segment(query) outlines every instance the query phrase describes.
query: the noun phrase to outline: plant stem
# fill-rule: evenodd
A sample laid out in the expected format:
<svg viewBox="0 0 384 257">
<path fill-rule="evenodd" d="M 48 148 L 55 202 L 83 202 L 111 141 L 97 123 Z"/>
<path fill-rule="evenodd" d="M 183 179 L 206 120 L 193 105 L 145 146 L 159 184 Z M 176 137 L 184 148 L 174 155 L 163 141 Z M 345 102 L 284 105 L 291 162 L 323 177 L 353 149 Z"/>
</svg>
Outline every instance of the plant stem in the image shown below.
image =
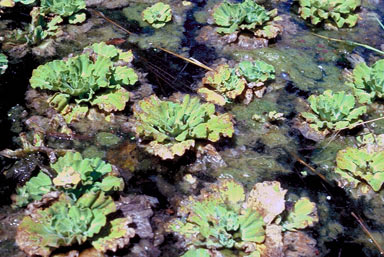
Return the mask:
<svg viewBox="0 0 384 257">
<path fill-rule="evenodd" d="M 382 55 L 384 55 L 384 51 L 382 51 L 378 49 L 368 45 L 352 41 L 348 40 L 344 40 L 332 38 L 321 35 L 315 33 L 311 33 L 314 35 L 320 38 L 328 40 L 337 42 L 344 43 L 355 46 L 360 46 L 378 53 Z"/>
<path fill-rule="evenodd" d="M 365 225 L 364 224 L 362 220 L 353 212 L 351 212 L 351 214 L 357 221 L 362 228 L 364 232 L 365 232 L 372 241 L 379 251 L 380 253 L 380 255 L 384 256 L 384 252 L 380 245 L 378 243 L 373 236 L 369 231 Z"/>
</svg>

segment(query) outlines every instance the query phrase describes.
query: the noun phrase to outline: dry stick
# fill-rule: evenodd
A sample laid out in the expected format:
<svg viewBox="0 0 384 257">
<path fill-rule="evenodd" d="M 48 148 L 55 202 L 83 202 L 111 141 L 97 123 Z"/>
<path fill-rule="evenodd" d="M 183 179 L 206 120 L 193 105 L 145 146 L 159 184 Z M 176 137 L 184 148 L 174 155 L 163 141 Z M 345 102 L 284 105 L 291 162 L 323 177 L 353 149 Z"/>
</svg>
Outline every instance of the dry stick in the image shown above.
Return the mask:
<svg viewBox="0 0 384 257">
<path fill-rule="evenodd" d="M 373 122 L 384 119 L 384 117 L 379 117 L 381 118 L 377 118 L 370 120 L 362 122 L 358 122 L 350 125 L 354 125 L 352 126 L 354 127 L 362 125 Z M 336 130 L 337 132 L 350 128 L 348 127 L 350 126 L 346 127 Z"/>
<path fill-rule="evenodd" d="M 167 49 L 157 46 L 153 46 L 165 52 L 175 56 L 184 60 L 197 66 L 205 69 L 211 71 L 213 71 L 213 69 L 209 67 L 197 60 L 193 58 L 187 58 L 171 51 Z M 105 16 L 104 14 L 99 11 L 95 10 L 92 9 L 92 11 L 110 23 L 114 25 L 119 28 L 125 32 L 130 35 L 135 33 L 133 33 L 131 32 L 120 25 L 114 21 Z"/>
<path fill-rule="evenodd" d="M 293 152 L 291 152 L 291 153 L 296 160 L 305 166 L 309 169 L 314 173 L 317 175 L 323 180 L 329 184 L 329 183 L 325 176 L 320 173 L 317 171 L 303 160 Z"/>
<path fill-rule="evenodd" d="M 364 224 L 362 220 L 353 212 L 351 212 L 351 215 L 355 218 L 362 228 L 363 230 L 367 235 L 373 242 L 377 249 L 379 250 L 380 254 L 380 255 L 384 256 L 384 252 L 380 245 L 378 243 L 373 236 L 369 231 L 365 225 Z"/>
</svg>

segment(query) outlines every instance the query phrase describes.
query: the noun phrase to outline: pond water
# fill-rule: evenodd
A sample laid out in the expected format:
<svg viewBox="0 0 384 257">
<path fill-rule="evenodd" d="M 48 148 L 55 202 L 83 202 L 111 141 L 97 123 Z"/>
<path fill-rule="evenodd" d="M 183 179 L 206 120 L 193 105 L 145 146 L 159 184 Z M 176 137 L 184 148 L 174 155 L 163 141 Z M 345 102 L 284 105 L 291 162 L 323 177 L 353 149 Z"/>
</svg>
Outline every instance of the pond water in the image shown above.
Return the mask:
<svg viewBox="0 0 384 257">
<path fill-rule="evenodd" d="M 359 57 L 370 66 L 382 57 L 379 53 L 349 44 L 327 40 L 316 35 L 363 43 L 379 49 L 384 47 L 384 32 L 375 18 L 384 19 L 384 1 L 364 0 L 359 10 L 358 26 L 336 30 L 324 30 L 322 26 L 313 27 L 296 14 L 297 4 L 288 0 L 263 1 L 267 9 L 277 8 L 283 32 L 266 47 L 252 47 L 253 41 L 246 47 L 218 42 L 203 33 L 211 19 L 212 7 L 222 2 L 218 0 L 164 1 L 172 6 L 174 20 L 160 29 L 154 29 L 141 19 L 142 10 L 159 1 L 145 0 L 118 0 L 98 1 L 87 1 L 87 20 L 81 25 L 65 25 L 64 35 L 54 43 L 54 53 L 43 58 L 31 50 L 20 56 L 20 51 L 3 49 L 9 60 L 8 70 L 0 77 L 0 95 L 1 149 L 20 149 L 19 133 L 25 132 L 29 135 L 38 128 L 43 131 L 46 147 L 57 150 L 70 149 L 80 152 L 86 158 L 100 158 L 116 166 L 125 182 L 124 196 L 149 196 L 154 205 L 148 207 L 150 214 L 138 214 L 151 221 L 148 229 L 152 229 L 155 236 L 146 238 L 140 234 L 132 239 L 130 246 L 105 256 L 181 256 L 185 250 L 174 235 L 165 232 L 162 225 L 174 215 L 182 199 L 199 193 L 200 189 L 222 177 L 233 178 L 250 191 L 256 182 L 279 181 L 282 188 L 287 189 L 286 201 L 292 203 L 304 195 L 316 204 L 319 220 L 314 226 L 303 230 L 316 241 L 316 246 L 310 254 L 302 250 L 285 256 L 379 256 L 380 252 L 371 238 L 374 238 L 379 246 L 384 247 L 384 191 L 363 194 L 339 187 L 334 173 L 336 154 L 340 150 L 357 145 L 356 137 L 368 133 L 383 134 L 383 119 L 339 133 L 334 133 L 317 142 L 304 137 L 297 126 L 300 113 L 308 110 L 307 98 L 313 94 L 320 94 L 327 90 L 353 92 L 346 83 L 348 71 L 352 71 Z M 212 143 L 216 151 L 206 154 L 189 151 L 173 160 L 163 160 L 148 153 L 132 129 L 133 104 L 152 94 L 166 98 L 177 92 L 196 95 L 196 91 L 207 70 L 161 50 L 161 47 L 214 68 L 223 63 L 235 64 L 245 60 L 261 60 L 274 66 L 277 78 L 268 83 L 265 94 L 246 105 L 239 100 L 223 106 L 216 106 L 217 111 L 231 114 L 235 123 L 234 136 Z M 103 40 L 124 50 L 132 49 L 135 58 L 131 64 L 139 75 L 139 81 L 129 89 L 134 95 L 123 111 L 116 115 L 115 122 L 111 123 L 97 117 L 92 122 L 86 118 L 68 126 L 57 120 L 51 121 L 41 113 L 45 107 L 38 95 L 34 96 L 29 83 L 32 71 L 42 64 L 81 53 L 85 47 Z M 11 195 L 42 167 L 49 167 L 47 155 L 40 152 L 13 159 L 1 156 L 0 193 L 1 197 L 0 242 L 0 256 L 28 256 L 16 246 L 15 239 L 17 227 L 25 214 L 25 209 L 11 209 Z M 0 18 L 0 33 L 20 27 L 29 20 L 30 6 L 19 4 L 4 11 Z M 384 111 L 383 102 L 376 101 L 364 116 L 365 121 L 382 117 Z M 283 113 L 283 119 L 267 119 L 269 112 Z M 91 246 L 87 244 L 73 248 L 79 251 Z M 140 199 L 132 208 L 143 208 Z M 95 253 L 84 254 L 79 256 L 103 256 Z M 57 251 L 63 253 L 73 249 L 68 247 Z M 187 174 L 197 181 L 190 184 Z M 113 21 L 130 32 L 121 30 Z M 78 256 L 64 254 L 55 256 Z M 368 228 L 370 237 L 363 228 Z M 236 256 L 226 252 L 225 256 Z M 364 227 L 357 220 L 363 221 Z"/>
</svg>

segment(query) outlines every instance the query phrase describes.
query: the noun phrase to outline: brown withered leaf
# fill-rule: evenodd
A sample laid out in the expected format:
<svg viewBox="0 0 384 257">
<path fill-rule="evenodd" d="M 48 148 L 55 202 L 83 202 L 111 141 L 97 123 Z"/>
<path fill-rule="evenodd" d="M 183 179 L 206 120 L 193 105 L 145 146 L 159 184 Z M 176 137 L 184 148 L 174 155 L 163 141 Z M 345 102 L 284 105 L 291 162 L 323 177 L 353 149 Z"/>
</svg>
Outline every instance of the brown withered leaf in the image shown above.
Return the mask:
<svg viewBox="0 0 384 257">
<path fill-rule="evenodd" d="M 259 183 L 255 184 L 255 185 L 249 194 L 247 201 L 247 207 L 251 208 L 259 213 L 264 217 L 264 223 L 269 224 L 274 220 L 276 216 L 283 212 L 285 208 L 285 195 L 287 191 L 282 189 L 279 182 L 275 181 L 266 181 L 268 182 Z"/>
</svg>

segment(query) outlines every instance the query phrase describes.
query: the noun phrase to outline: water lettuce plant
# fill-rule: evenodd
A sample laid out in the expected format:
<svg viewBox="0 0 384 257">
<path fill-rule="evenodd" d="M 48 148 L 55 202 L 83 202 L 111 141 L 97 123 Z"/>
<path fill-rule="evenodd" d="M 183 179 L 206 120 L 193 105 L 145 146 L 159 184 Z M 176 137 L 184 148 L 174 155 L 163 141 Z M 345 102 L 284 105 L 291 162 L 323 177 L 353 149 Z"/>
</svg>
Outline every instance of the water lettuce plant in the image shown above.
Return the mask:
<svg viewBox="0 0 384 257">
<path fill-rule="evenodd" d="M 213 10 L 213 17 L 215 24 L 219 27 L 215 30 L 220 34 L 231 34 L 240 31 L 249 31 L 253 33 L 255 37 L 261 38 L 272 39 L 282 32 L 281 27 L 275 23 L 277 21 L 281 19 L 277 15 L 277 9 L 275 9 L 268 11 L 262 6 L 258 4 L 253 0 L 246 0 L 241 3 L 231 3 L 224 1 Z"/>
<path fill-rule="evenodd" d="M 0 7 L 14 7 L 16 3 L 20 2 L 21 3 L 26 5 L 34 3 L 37 0 L 0 0 Z"/>
<path fill-rule="evenodd" d="M 214 71 L 208 71 L 202 81 L 203 86 L 196 91 L 207 101 L 214 103 L 222 106 L 234 100 L 238 96 L 242 94 L 246 87 L 246 80 L 240 77 L 236 73 L 236 69 L 230 67 L 226 64 L 218 66 Z"/>
<path fill-rule="evenodd" d="M 61 17 L 68 17 L 69 23 L 75 24 L 76 23 L 80 23 L 86 20 L 86 14 L 84 13 L 78 13 L 81 11 L 86 9 L 86 5 L 85 0 L 41 0 L 40 2 L 41 12 L 47 14 L 52 14 L 57 15 Z"/>
<path fill-rule="evenodd" d="M 384 60 L 379 60 L 370 67 L 365 64 L 367 63 L 361 62 L 354 68 L 352 76 L 352 83 L 350 83 L 354 90 L 355 94 L 358 99 L 360 103 L 366 103 L 370 104 L 376 98 L 384 98 Z"/>
<path fill-rule="evenodd" d="M 71 57 L 66 60 L 57 60 L 41 65 L 33 71 L 30 83 L 32 88 L 38 88 L 51 91 L 53 94 L 48 100 L 49 104 L 60 113 L 63 115 L 68 124 L 73 120 L 78 120 L 85 117 L 91 107 L 96 107 L 106 113 L 110 113 L 116 111 L 122 111 L 125 107 L 126 103 L 129 99 L 129 93 L 122 85 L 132 85 L 137 82 L 138 76 L 132 68 L 126 66 L 132 61 L 133 55 L 131 51 L 124 52 L 111 45 L 107 45 L 103 42 L 94 44 L 84 50 L 83 54 L 77 56 Z"/>
<path fill-rule="evenodd" d="M 79 199 L 75 200 L 63 194 L 48 207 L 34 209 L 29 215 L 25 216 L 18 227 L 16 238 L 16 242 L 20 248 L 30 256 L 41 256 L 46 257 L 50 256 L 51 252 L 58 248 L 77 244 L 81 245 L 88 242 L 99 252 L 103 253 L 109 250 L 116 251 L 118 247 L 122 247 L 130 242 L 129 241 L 135 234 L 134 229 L 127 227 L 132 221 L 131 217 L 119 218 L 108 220 L 107 215 L 116 211 L 116 206 L 111 196 L 107 196 L 102 192 L 90 192 L 81 196 Z"/>
<path fill-rule="evenodd" d="M 33 201 L 42 199 L 45 194 L 54 191 L 60 191 L 64 192 L 73 199 L 77 199 L 87 192 L 100 192 L 109 193 L 117 191 L 123 191 L 124 183 L 121 178 L 117 177 L 113 170 L 111 165 L 103 161 L 99 158 L 83 158 L 80 153 L 74 152 L 67 152 L 64 156 L 60 157 L 56 162 L 50 165 L 51 169 L 54 171 L 55 175 L 49 176 L 42 171 L 39 172 L 38 175 L 32 178 L 23 186 L 18 188 L 15 196 L 14 197 L 14 207 L 22 207 Z"/>
<path fill-rule="evenodd" d="M 62 31 L 59 26 L 64 20 L 59 16 L 49 17 L 42 13 L 39 7 L 34 7 L 30 13 L 31 19 L 31 23 L 25 26 L 24 29 L 17 29 L 10 31 L 6 31 L 3 35 L 4 37 L 2 49 L 7 50 L 11 50 L 13 49 L 17 52 L 22 52 L 21 57 L 27 53 L 31 49 L 29 48 L 34 48 L 34 52 L 49 52 L 52 46 L 54 38 L 62 34 Z"/>
<path fill-rule="evenodd" d="M 7 56 L 2 53 L 0 53 L 0 75 L 4 74 L 6 70 L 8 67 L 8 61 Z"/>
<path fill-rule="evenodd" d="M 337 166 L 334 172 L 340 176 L 339 185 L 343 187 L 358 188 L 364 193 L 366 193 L 372 189 L 376 192 L 380 191 L 384 182 L 384 150 L 370 151 L 365 148 L 360 149 L 349 147 L 338 152 L 336 159 Z"/>
<path fill-rule="evenodd" d="M 244 61 L 240 62 L 238 66 L 239 72 L 242 76 L 244 76 L 248 83 L 254 83 L 258 84 L 266 82 L 266 81 L 271 79 L 275 79 L 275 70 L 273 66 L 268 64 L 263 61 L 258 60 L 253 62 L 249 61 Z"/>
<path fill-rule="evenodd" d="M 339 28 L 346 26 L 351 27 L 355 26 L 358 20 L 358 16 L 355 12 L 357 8 L 361 5 L 361 0 L 298 0 L 299 6 L 299 13 L 302 18 L 306 20 L 309 19 L 314 26 L 322 22 L 333 27 L 335 25 Z"/>
<path fill-rule="evenodd" d="M 357 107 L 354 95 L 347 94 L 343 91 L 334 93 L 330 90 L 326 90 L 323 94 L 317 96 L 312 94 L 308 99 L 309 104 L 310 103 L 311 112 L 304 112 L 300 114 L 312 128 L 318 131 L 322 130 L 326 133 L 332 130 L 336 130 L 349 127 L 352 128 L 359 122 L 362 115 L 366 113 L 367 110 L 365 106 Z"/>
<path fill-rule="evenodd" d="M 199 98 L 188 95 L 182 96 L 175 96 L 172 101 L 160 100 L 157 96 L 153 95 L 140 101 L 134 106 L 133 111 L 134 120 L 133 121 L 137 137 L 141 138 L 146 151 L 152 154 L 159 156 L 163 159 L 173 159 L 175 155 L 182 156 L 186 150 L 193 148 L 196 140 L 200 139 L 215 142 L 219 140 L 221 136 L 232 137 L 234 129 L 230 114 L 215 114 L 215 105 L 208 103 L 201 104 Z"/>
<path fill-rule="evenodd" d="M 274 240 L 278 240 L 279 236 L 268 234 L 273 230 L 281 236 L 286 231 L 295 231 L 312 225 L 318 221 L 315 204 L 304 197 L 298 200 L 291 211 L 285 214 L 285 197 L 286 191 L 281 188 L 279 182 L 271 182 L 257 183 L 247 196 L 242 185 L 231 179 L 223 179 L 203 189 L 199 196 L 191 196 L 181 202 L 176 216 L 166 224 L 166 230 L 176 234 L 183 239 L 188 250 L 183 256 L 219 256 L 223 255 L 250 256 L 266 256 L 269 247 L 273 247 Z M 275 256 L 285 256 L 281 254 Z M 287 218 L 281 221 L 283 217 Z"/>
<path fill-rule="evenodd" d="M 244 103 L 248 104 L 255 98 L 261 98 L 266 90 L 265 83 L 269 80 L 275 79 L 275 70 L 273 66 L 264 62 L 265 61 L 258 60 L 254 61 L 243 61 L 239 63 L 237 68 L 240 75 L 244 77 L 247 82 L 247 89 L 245 93 L 245 98 Z"/>
<path fill-rule="evenodd" d="M 172 17 L 172 11 L 171 6 L 162 2 L 159 2 L 145 9 L 142 13 L 142 19 L 147 22 L 153 27 L 157 29 L 162 27 L 166 25 L 167 22 L 171 21 Z"/>
<path fill-rule="evenodd" d="M 259 60 L 257 61 L 242 61 L 234 68 L 230 68 L 228 64 L 219 65 L 214 71 L 209 71 L 202 80 L 202 84 L 197 92 L 207 101 L 222 106 L 231 102 L 238 97 L 241 96 L 246 99 L 244 102 L 248 104 L 253 98 L 255 96 L 261 98 L 265 90 L 265 86 L 264 83 L 268 80 L 276 78 L 274 74 L 275 70 L 273 66 Z"/>
</svg>

